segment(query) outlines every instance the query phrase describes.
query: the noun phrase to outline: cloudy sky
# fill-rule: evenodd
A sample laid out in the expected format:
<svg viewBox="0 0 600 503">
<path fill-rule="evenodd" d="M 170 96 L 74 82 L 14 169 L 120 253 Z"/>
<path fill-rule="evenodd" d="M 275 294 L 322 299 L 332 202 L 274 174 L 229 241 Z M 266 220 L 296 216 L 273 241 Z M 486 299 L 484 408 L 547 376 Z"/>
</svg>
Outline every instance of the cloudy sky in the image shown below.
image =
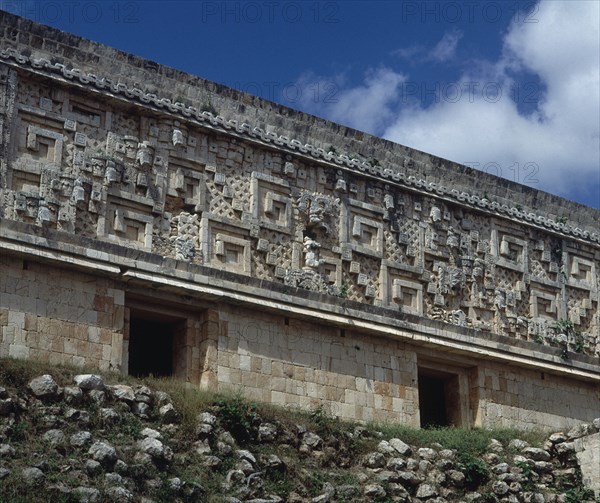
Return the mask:
<svg viewBox="0 0 600 503">
<path fill-rule="evenodd" d="M 18 1 L 0 0 L 1 8 L 159 62 L 361 130 L 549 192 L 600 208 L 600 2 L 595 0 L 487 1 L 302 1 L 270 0 L 226 1 Z"/>
</svg>

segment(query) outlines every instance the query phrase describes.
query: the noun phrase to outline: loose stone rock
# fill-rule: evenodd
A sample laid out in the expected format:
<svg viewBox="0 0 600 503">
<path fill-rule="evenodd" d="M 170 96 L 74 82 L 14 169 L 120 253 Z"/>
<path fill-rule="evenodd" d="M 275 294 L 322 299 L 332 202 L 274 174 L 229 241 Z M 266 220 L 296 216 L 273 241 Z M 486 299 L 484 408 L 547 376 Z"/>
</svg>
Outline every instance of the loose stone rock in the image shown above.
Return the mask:
<svg viewBox="0 0 600 503">
<path fill-rule="evenodd" d="M 389 442 L 385 440 L 381 440 L 383 441 L 380 441 L 377 447 L 378 452 L 379 452 L 385 455 L 396 455 L 397 451 L 393 448 Z"/>
<path fill-rule="evenodd" d="M 150 405 L 144 402 L 134 402 L 131 406 L 131 411 L 138 416 L 144 419 L 148 419 L 151 411 Z"/>
<path fill-rule="evenodd" d="M 133 501 L 134 499 L 133 493 L 123 487 L 116 486 L 114 487 L 109 487 L 105 492 L 108 497 L 109 497 L 111 502 L 120 503 L 128 503 Z"/>
<path fill-rule="evenodd" d="M 159 408 L 159 414 L 162 420 L 162 422 L 167 424 L 179 422 L 180 418 L 179 414 L 175 408 L 172 404 L 168 403 Z"/>
<path fill-rule="evenodd" d="M 15 456 L 16 452 L 14 448 L 11 445 L 7 444 L 0 444 L 0 460 L 7 459 Z"/>
<path fill-rule="evenodd" d="M 509 449 L 520 451 L 527 447 L 529 447 L 529 444 L 525 441 L 518 439 L 511 439 L 508 445 Z"/>
<path fill-rule="evenodd" d="M 430 461 L 435 460 L 437 457 L 437 452 L 434 450 L 430 448 L 419 448 L 417 452 L 418 456 L 422 459 L 424 459 Z"/>
<path fill-rule="evenodd" d="M 385 457 L 379 452 L 372 452 L 374 453 L 367 454 L 363 460 L 363 464 L 365 467 L 374 469 L 377 468 L 382 468 L 385 464 Z"/>
<path fill-rule="evenodd" d="M 197 421 L 200 423 L 208 424 L 212 426 L 216 424 L 217 420 L 216 416 L 212 414 L 207 412 L 203 412 L 197 416 Z"/>
<path fill-rule="evenodd" d="M 73 434 L 69 439 L 69 443 L 74 447 L 82 447 L 92 441 L 92 434 L 88 431 L 81 431 Z"/>
<path fill-rule="evenodd" d="M 562 432 L 556 432 L 551 435 L 548 439 L 551 443 L 555 444 L 559 443 L 564 442 L 567 440 L 567 436 Z"/>
<path fill-rule="evenodd" d="M 372 498 L 382 498 L 386 496 L 385 489 L 381 485 L 377 484 L 369 484 L 364 487 L 363 493 L 365 497 Z"/>
<path fill-rule="evenodd" d="M 424 483 L 419 486 L 416 493 L 416 497 L 422 499 L 427 499 L 432 498 L 438 495 L 436 488 L 430 484 Z"/>
<path fill-rule="evenodd" d="M 258 433 L 258 437 L 259 441 L 264 442 L 271 442 L 275 440 L 277 436 L 277 427 L 270 423 L 263 423 L 259 425 Z"/>
<path fill-rule="evenodd" d="M 111 445 L 105 442 L 99 441 L 93 444 L 89 449 L 88 454 L 92 456 L 93 459 L 105 465 L 114 463 L 117 459 L 117 453 L 115 448 Z"/>
<path fill-rule="evenodd" d="M 412 452 L 412 451 L 411 447 L 399 439 L 395 438 L 389 439 L 389 443 L 400 455 L 405 456 L 409 456 Z"/>
<path fill-rule="evenodd" d="M 102 466 L 98 461 L 94 460 L 87 460 L 84 466 L 86 471 L 89 475 L 96 475 L 102 471 Z"/>
<path fill-rule="evenodd" d="M 34 467 L 29 467 L 22 470 L 22 475 L 24 483 L 31 486 L 43 483 L 45 479 L 45 475 L 41 469 Z"/>
<path fill-rule="evenodd" d="M 93 389 L 88 392 L 88 395 L 91 400 L 98 405 L 103 405 L 106 401 L 106 393 L 103 391 L 95 389 Z"/>
<path fill-rule="evenodd" d="M 100 493 L 97 489 L 93 488 L 80 486 L 81 487 L 77 487 L 73 490 L 73 494 L 76 498 L 79 503 L 96 503 L 100 501 Z"/>
<path fill-rule="evenodd" d="M 46 432 L 42 437 L 43 440 L 53 446 L 57 446 L 65 442 L 65 437 L 64 433 L 60 430 L 56 429 L 51 429 Z"/>
<path fill-rule="evenodd" d="M 131 386 L 118 384 L 109 387 L 110 392 L 114 399 L 123 401 L 127 403 L 131 403 L 135 401 L 135 394 Z"/>
<path fill-rule="evenodd" d="M 82 374 L 74 376 L 74 381 L 77 386 L 84 390 L 99 390 L 101 391 L 105 389 L 105 385 L 102 377 L 98 375 L 94 374 Z"/>
<path fill-rule="evenodd" d="M 317 434 L 310 432 L 303 434 L 302 443 L 311 449 L 316 449 L 320 448 L 323 442 L 322 438 Z"/>
<path fill-rule="evenodd" d="M 81 389 L 77 386 L 65 386 L 63 390 L 63 394 L 65 402 L 69 404 L 73 405 L 81 403 L 83 397 L 83 393 Z"/>
<path fill-rule="evenodd" d="M 538 448 L 529 447 L 522 450 L 523 455 L 535 461 L 547 461 L 551 459 L 550 454 L 546 450 Z"/>
<path fill-rule="evenodd" d="M 509 491 L 509 487 L 507 483 L 503 481 L 497 481 L 492 484 L 492 490 L 495 494 L 499 496 L 503 496 L 507 494 Z"/>
<path fill-rule="evenodd" d="M 58 395 L 59 386 L 50 374 L 46 374 L 31 380 L 28 385 L 28 390 L 37 398 L 43 400 L 55 399 Z"/>
</svg>

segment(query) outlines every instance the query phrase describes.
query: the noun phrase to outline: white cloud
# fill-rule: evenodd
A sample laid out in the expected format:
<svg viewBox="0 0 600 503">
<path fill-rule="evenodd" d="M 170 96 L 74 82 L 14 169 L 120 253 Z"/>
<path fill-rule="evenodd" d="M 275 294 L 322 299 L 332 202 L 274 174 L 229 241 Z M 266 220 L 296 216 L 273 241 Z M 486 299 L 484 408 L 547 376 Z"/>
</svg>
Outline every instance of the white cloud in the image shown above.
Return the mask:
<svg viewBox="0 0 600 503">
<path fill-rule="evenodd" d="M 453 31 L 445 33 L 443 37 L 429 53 L 429 59 L 439 62 L 444 62 L 453 59 L 455 55 L 459 40 L 462 38 L 463 34 L 460 30 L 454 30 Z"/>
<path fill-rule="evenodd" d="M 392 54 L 404 59 L 412 61 L 426 61 L 445 62 L 455 58 L 458 43 L 463 36 L 463 32 L 455 29 L 445 33 L 437 44 L 433 48 L 429 49 L 422 45 L 413 45 L 395 50 Z"/>
<path fill-rule="evenodd" d="M 568 197 L 586 198 L 594 205 L 600 191 L 600 65 L 598 59 L 600 52 L 600 2 L 582 0 L 558 1 L 545 0 L 539 3 L 534 23 L 513 22 L 503 40 L 503 54 L 497 61 L 481 61 L 450 87 L 441 88 L 441 100 L 426 106 L 417 94 L 408 102 L 403 94 L 410 84 L 408 77 L 385 68 L 370 72 L 363 85 L 348 89 L 342 87 L 337 94 L 337 102 L 313 111 L 334 120 L 362 130 L 383 136 L 393 141 L 462 163 L 475 163 L 507 178 Z M 540 100 L 536 109 L 523 113 L 514 101 L 513 85 L 518 85 L 521 100 L 531 94 L 532 86 L 539 85 Z M 455 32 L 445 36 L 430 54 L 442 59 L 452 57 L 461 34 Z M 524 83 L 513 79 L 514 73 L 522 70 L 537 76 L 535 81 Z M 494 89 L 501 89 L 502 95 L 496 100 Z M 462 91 L 456 100 L 456 89 Z"/>
<path fill-rule="evenodd" d="M 386 68 L 382 68 L 375 70 L 369 70 L 365 77 L 363 85 L 352 88 L 343 88 L 343 75 L 332 79 L 319 78 L 308 74 L 299 79 L 299 87 L 307 90 L 320 88 L 324 90 L 329 89 L 328 97 L 322 94 L 323 101 L 313 99 L 315 95 L 305 91 L 301 94 L 306 98 L 302 101 L 303 109 L 319 115 L 323 115 L 336 122 L 347 124 L 364 131 L 381 131 L 393 120 L 400 86 L 406 80 L 405 76 Z"/>
</svg>

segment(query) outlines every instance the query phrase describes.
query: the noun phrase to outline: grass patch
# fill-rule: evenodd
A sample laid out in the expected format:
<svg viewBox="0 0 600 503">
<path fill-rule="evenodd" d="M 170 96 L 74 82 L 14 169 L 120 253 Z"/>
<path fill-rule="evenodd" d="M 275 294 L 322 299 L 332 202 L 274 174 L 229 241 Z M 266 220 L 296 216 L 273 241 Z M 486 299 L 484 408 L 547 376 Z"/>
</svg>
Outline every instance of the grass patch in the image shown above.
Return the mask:
<svg viewBox="0 0 600 503">
<path fill-rule="evenodd" d="M 382 423 L 372 423 L 367 426 L 371 432 L 382 432 L 385 438 L 398 438 L 409 444 L 418 448 L 428 446 L 437 442 L 447 449 L 455 449 L 460 453 L 472 456 L 479 456 L 486 452 L 487 447 L 492 439 L 499 440 L 506 448 L 511 440 L 518 438 L 526 441 L 534 446 L 541 446 L 546 437 L 546 433 L 535 431 L 526 432 L 513 429 L 494 429 L 490 430 L 477 428 L 473 429 L 449 427 L 442 428 L 420 429 L 400 424 Z"/>
</svg>

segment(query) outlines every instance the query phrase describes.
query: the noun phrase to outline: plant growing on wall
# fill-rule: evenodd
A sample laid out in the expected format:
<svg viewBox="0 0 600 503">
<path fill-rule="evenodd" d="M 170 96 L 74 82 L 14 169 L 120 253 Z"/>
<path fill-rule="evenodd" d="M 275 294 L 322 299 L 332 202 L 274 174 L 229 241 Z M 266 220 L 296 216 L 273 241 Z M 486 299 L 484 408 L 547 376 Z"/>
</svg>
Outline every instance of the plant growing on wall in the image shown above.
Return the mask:
<svg viewBox="0 0 600 503">
<path fill-rule="evenodd" d="M 584 340 L 582 334 L 576 330 L 572 321 L 564 319 L 560 319 L 551 327 L 555 333 L 554 340 L 555 342 L 561 350 L 561 357 L 566 360 L 569 358 L 568 352 L 569 350 L 569 344 L 571 341 L 573 351 L 580 353 L 584 350 Z"/>
</svg>

